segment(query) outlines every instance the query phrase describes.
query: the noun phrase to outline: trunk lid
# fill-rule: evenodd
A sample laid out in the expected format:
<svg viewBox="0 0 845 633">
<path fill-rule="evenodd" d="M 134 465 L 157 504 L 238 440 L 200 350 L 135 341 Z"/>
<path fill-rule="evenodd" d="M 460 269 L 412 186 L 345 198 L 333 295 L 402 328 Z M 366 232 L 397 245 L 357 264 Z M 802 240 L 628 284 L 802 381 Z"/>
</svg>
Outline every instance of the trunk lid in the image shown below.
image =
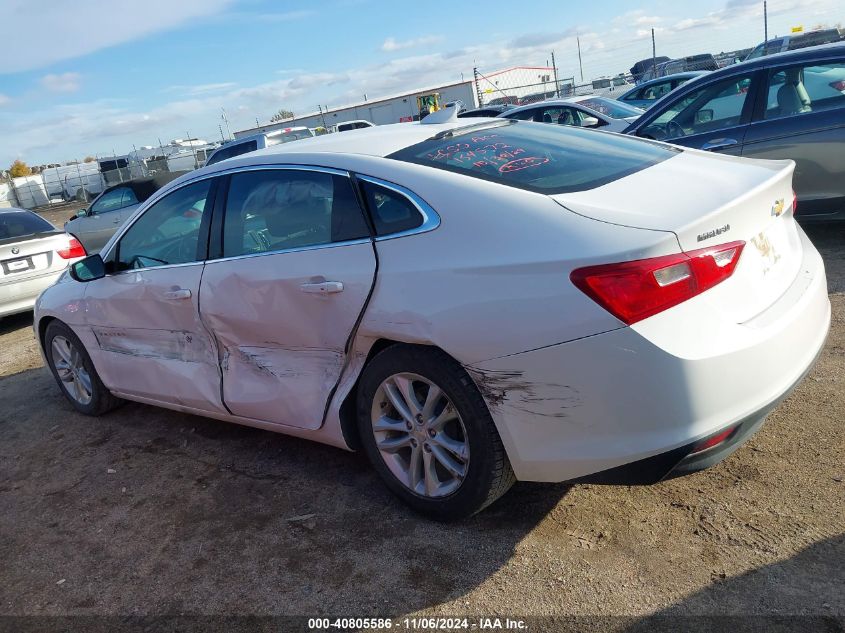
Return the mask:
<svg viewBox="0 0 845 633">
<path fill-rule="evenodd" d="M 68 247 L 69 239 L 65 233 L 60 231 L 55 231 L 36 234 L 13 241 L 3 240 L 0 244 L 0 285 L 12 284 L 31 279 L 56 270 L 61 270 L 67 265 L 68 261 L 61 258 L 56 251 Z"/>
<path fill-rule="evenodd" d="M 639 228 L 672 231 L 677 237 L 681 250 L 687 252 L 736 241 L 745 241 L 745 246 L 734 274 L 721 284 L 722 310 L 738 323 L 749 320 L 763 311 L 783 294 L 798 274 L 802 256 L 802 248 L 792 211 L 794 162 L 743 159 L 686 149 L 674 157 L 637 173 L 592 190 L 552 196 L 558 203 L 573 212 L 605 222 Z"/>
</svg>

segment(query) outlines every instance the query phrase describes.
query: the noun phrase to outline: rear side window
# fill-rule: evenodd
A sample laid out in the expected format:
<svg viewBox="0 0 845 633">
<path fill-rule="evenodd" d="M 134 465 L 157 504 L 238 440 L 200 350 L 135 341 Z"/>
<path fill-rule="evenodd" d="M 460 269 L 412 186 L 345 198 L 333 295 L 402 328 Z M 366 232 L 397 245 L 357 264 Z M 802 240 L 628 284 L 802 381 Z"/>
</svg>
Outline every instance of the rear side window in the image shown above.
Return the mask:
<svg viewBox="0 0 845 633">
<path fill-rule="evenodd" d="M 563 125 L 537 125 L 525 122 L 512 122 L 504 125 L 454 134 L 441 138 L 435 137 L 404 149 L 389 156 L 394 159 L 442 169 L 545 194 L 565 193 L 595 188 L 659 163 L 673 156 L 681 150 L 618 135 L 605 134 Z"/>
<path fill-rule="evenodd" d="M 423 224 L 424 218 L 415 205 L 402 194 L 382 186 L 366 181 L 361 181 L 363 192 L 372 217 L 377 236 L 385 236 L 415 229 Z"/>
<path fill-rule="evenodd" d="M 845 107 L 845 59 L 824 64 L 811 63 L 806 65 L 772 69 L 769 73 L 768 82 L 768 98 L 765 114 L 765 119 L 770 119 L 822 111 L 830 109 Z"/>
<path fill-rule="evenodd" d="M 47 232 L 55 230 L 53 226 L 40 217 L 31 212 L 0 212 L 0 241 L 11 240 L 28 237 L 35 234 Z"/>
<path fill-rule="evenodd" d="M 287 169 L 252 171 L 234 174 L 231 178 L 227 199 L 223 231 L 223 256 L 228 257 L 309 247 L 369 237 L 369 231 L 348 177 L 313 171 Z"/>
<path fill-rule="evenodd" d="M 248 142 L 235 144 L 220 149 L 215 153 L 213 155 L 206 164 L 209 165 L 214 164 L 223 160 L 257 150 L 257 141 L 253 140 Z"/>
</svg>

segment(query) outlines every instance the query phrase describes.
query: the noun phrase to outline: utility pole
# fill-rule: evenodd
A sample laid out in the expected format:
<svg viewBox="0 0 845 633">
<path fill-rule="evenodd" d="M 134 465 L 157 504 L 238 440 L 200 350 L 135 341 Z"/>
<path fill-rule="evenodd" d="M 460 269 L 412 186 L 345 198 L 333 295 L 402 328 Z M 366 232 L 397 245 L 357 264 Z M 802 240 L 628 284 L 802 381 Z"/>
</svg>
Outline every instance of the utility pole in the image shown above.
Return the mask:
<svg viewBox="0 0 845 633">
<path fill-rule="evenodd" d="M 655 33 L 654 28 L 651 29 L 652 47 L 652 67 L 653 69 L 656 64 L 656 52 L 655 37 Z"/>
<path fill-rule="evenodd" d="M 580 45 L 580 37 L 576 37 L 577 45 L 578 49 L 579 69 L 580 70 L 581 82 L 583 83 L 584 79 L 582 61 Z"/>
<path fill-rule="evenodd" d="M 222 116 L 222 118 L 225 123 L 228 134 L 230 139 L 233 138 L 231 132 L 229 125 L 228 119 L 224 108 L 221 108 Z"/>
<path fill-rule="evenodd" d="M 479 74 L 476 66 L 473 69 L 474 80 L 478 102 L 479 107 L 484 105 L 484 103 L 479 81 Z"/>
<path fill-rule="evenodd" d="M 767 2 L 768 1 L 764 0 L 763 5 L 764 5 L 763 9 L 764 17 L 764 42 L 768 41 L 767 15 Z M 764 54 L 766 47 L 764 45 Z"/>
<path fill-rule="evenodd" d="M 327 130 L 327 127 L 326 123 L 322 106 L 318 103 L 318 109 L 323 123 L 323 127 Z"/>
<path fill-rule="evenodd" d="M 560 96 L 560 92 L 559 88 L 558 75 L 555 59 L 554 51 L 552 51 L 551 54 L 553 73 L 555 85 L 555 95 L 558 99 Z"/>
<path fill-rule="evenodd" d="M 222 125 L 218 125 L 221 136 L 221 139 L 224 144 L 226 140 L 226 139 L 223 132 Z"/>
</svg>

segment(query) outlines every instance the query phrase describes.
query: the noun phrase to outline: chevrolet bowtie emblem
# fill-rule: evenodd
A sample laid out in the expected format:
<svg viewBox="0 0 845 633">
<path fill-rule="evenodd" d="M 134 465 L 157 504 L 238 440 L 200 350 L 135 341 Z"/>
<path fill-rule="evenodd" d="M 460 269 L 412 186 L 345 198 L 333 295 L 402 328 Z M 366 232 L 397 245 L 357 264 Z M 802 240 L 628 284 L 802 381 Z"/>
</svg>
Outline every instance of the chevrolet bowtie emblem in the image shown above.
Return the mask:
<svg viewBox="0 0 845 633">
<path fill-rule="evenodd" d="M 771 211 L 771 215 L 777 217 L 783 213 L 784 209 L 784 199 L 778 199 L 773 205 Z"/>
</svg>

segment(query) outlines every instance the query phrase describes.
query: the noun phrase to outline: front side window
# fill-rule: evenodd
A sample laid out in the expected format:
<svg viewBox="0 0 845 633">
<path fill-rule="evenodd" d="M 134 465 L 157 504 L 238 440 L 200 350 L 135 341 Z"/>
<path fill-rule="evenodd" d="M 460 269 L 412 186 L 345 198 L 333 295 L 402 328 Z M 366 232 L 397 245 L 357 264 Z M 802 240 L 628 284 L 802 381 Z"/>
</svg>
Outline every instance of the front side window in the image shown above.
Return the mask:
<svg viewBox="0 0 845 633">
<path fill-rule="evenodd" d="M 766 110 L 763 118 L 772 119 L 845 107 L 845 60 L 822 64 L 807 65 L 773 69 L 769 72 Z"/>
<path fill-rule="evenodd" d="M 674 103 L 649 124 L 638 132 L 639 135 L 659 140 L 672 139 L 701 133 L 705 133 L 740 124 L 742 114 L 748 95 L 751 79 L 749 75 L 727 79 L 707 85 L 686 95 Z"/>
<path fill-rule="evenodd" d="M 167 265 L 188 263 L 200 260 L 199 245 L 200 227 L 211 185 L 211 178 L 174 190 L 147 209 L 122 236 L 117 246 L 116 265 L 117 270 L 138 269 Z"/>
<path fill-rule="evenodd" d="M 91 207 L 92 214 L 100 214 L 118 210 L 127 206 L 139 203 L 132 189 L 125 187 L 121 187 L 103 194 Z"/>
<path fill-rule="evenodd" d="M 232 175 L 228 191 L 223 231 L 223 257 L 229 257 L 323 245 L 368 237 L 369 231 L 348 177 L 314 171 L 287 169 L 242 172 Z"/>
</svg>

